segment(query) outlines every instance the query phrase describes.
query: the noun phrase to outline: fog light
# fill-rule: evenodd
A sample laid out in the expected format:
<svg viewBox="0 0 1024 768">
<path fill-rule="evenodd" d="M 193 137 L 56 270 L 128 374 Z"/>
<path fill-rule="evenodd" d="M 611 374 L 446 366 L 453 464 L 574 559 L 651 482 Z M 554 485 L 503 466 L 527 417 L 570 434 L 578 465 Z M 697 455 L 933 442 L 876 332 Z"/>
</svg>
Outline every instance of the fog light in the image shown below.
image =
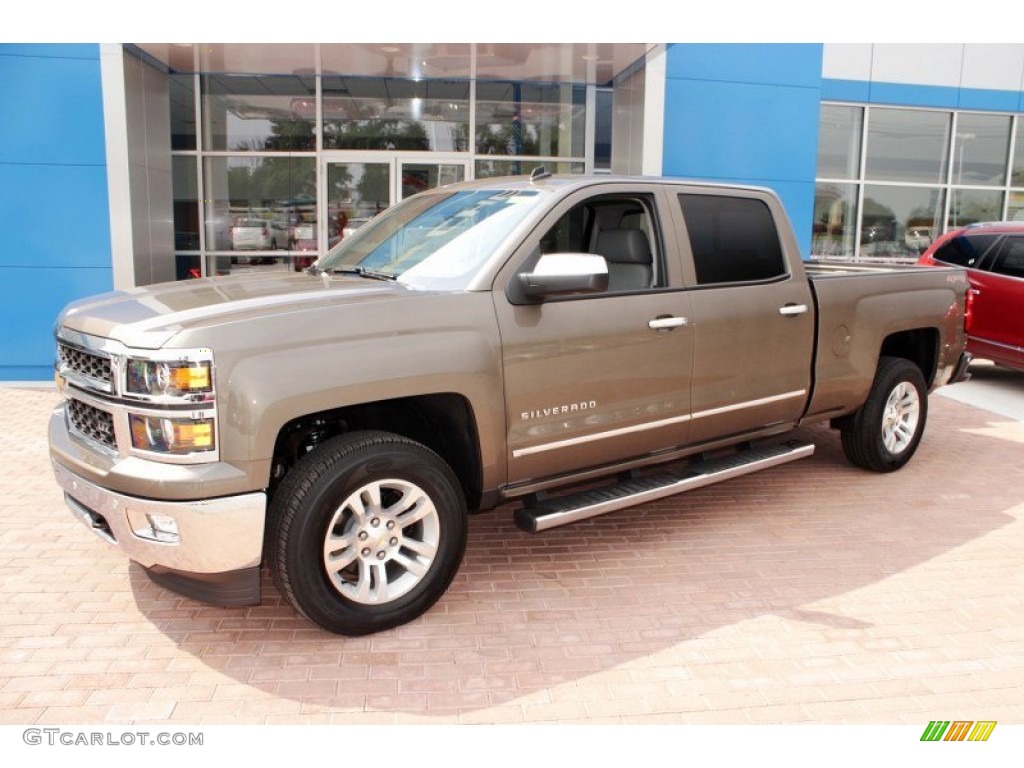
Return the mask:
<svg viewBox="0 0 1024 768">
<path fill-rule="evenodd" d="M 133 532 L 137 537 L 167 544 L 176 544 L 180 542 L 180 536 L 177 522 L 175 518 L 169 515 L 152 513 L 141 513 L 129 510 L 128 516 Z"/>
</svg>

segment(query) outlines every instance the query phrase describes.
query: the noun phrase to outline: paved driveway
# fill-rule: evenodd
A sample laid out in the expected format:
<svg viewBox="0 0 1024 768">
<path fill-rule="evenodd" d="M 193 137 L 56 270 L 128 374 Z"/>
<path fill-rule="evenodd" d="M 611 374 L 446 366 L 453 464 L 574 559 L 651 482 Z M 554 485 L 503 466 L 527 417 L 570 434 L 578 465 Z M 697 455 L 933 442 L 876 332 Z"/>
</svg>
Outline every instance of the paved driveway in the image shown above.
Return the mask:
<svg viewBox="0 0 1024 768">
<path fill-rule="evenodd" d="M 52 390 L 6 388 L 0 394 L 0 722 L 32 724 L 395 723 L 607 722 L 612 723 L 860 723 L 925 725 L 936 718 L 1024 723 L 1024 576 L 1020 566 L 1024 542 L 1024 424 L 947 398 L 933 397 L 929 429 L 916 459 L 899 474 L 873 476 L 844 463 L 836 435 L 821 427 L 804 431 L 820 447 L 814 458 L 534 537 L 515 529 L 506 510 L 473 518 L 466 562 L 449 593 L 427 616 L 396 630 L 356 640 L 330 636 L 295 615 L 264 577 L 265 603 L 245 610 L 205 607 L 164 590 L 71 518 L 49 474 L 44 423 L 57 398 Z"/>
</svg>

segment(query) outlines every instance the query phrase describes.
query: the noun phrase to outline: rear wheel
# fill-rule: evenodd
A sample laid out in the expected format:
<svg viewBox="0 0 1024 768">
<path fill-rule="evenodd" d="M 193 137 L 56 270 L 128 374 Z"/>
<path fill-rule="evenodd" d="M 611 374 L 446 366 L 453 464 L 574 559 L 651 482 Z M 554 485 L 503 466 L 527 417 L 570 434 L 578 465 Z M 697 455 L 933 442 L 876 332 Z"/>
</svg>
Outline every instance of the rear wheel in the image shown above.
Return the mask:
<svg viewBox="0 0 1024 768">
<path fill-rule="evenodd" d="M 298 462 L 277 491 L 271 508 L 269 561 L 278 589 L 298 611 L 323 628 L 339 634 L 360 635 L 391 628 L 410 621 L 428 610 L 444 593 L 459 567 L 466 545 L 467 517 L 464 496 L 448 464 L 426 447 L 395 434 L 380 432 L 357 432 L 329 440 Z"/>
<path fill-rule="evenodd" d="M 889 472 L 899 469 L 907 463 L 916 451 L 923 433 L 927 415 L 927 389 L 921 370 L 907 359 L 886 357 L 880 360 L 869 395 L 864 404 L 841 429 L 842 446 L 846 457 L 855 465 L 875 472 Z"/>
</svg>

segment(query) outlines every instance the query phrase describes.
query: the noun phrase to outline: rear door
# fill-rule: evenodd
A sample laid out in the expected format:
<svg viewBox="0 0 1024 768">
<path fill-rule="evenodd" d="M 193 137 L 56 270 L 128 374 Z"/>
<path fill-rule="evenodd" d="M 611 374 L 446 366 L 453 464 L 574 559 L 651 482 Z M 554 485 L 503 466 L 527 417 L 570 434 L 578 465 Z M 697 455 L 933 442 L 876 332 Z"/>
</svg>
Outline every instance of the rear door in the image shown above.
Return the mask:
<svg viewBox="0 0 1024 768">
<path fill-rule="evenodd" d="M 686 444 L 689 413 L 689 382 L 694 336 L 689 324 L 690 298 L 682 285 L 680 265 L 665 254 L 677 252 L 673 232 L 666 226 L 668 197 L 657 184 L 608 184 L 582 189 L 560 203 L 524 243 L 507 268 L 494 295 L 502 343 L 506 406 L 509 482 L 516 485 L 614 464 Z M 609 261 L 610 286 L 607 292 L 548 299 L 541 303 L 526 303 L 507 289 L 520 273 L 529 272 L 542 253 L 599 253 Z"/>
<path fill-rule="evenodd" d="M 691 395 L 690 443 L 698 444 L 772 428 L 794 425 L 804 412 L 811 384 L 815 318 L 809 284 L 804 274 L 792 275 L 775 222 L 783 214 L 773 197 L 757 193 L 721 191 L 709 192 L 680 193 L 676 203 L 684 219 L 692 265 L 691 284 L 694 355 Z"/>
</svg>

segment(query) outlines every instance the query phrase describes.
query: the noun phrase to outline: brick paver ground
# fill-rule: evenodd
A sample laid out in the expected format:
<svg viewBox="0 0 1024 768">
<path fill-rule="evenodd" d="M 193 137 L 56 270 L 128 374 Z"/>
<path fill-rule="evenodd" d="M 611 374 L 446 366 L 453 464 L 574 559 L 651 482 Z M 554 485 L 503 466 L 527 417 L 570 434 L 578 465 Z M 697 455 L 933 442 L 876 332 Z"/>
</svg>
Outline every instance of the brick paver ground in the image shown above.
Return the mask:
<svg viewBox="0 0 1024 768">
<path fill-rule="evenodd" d="M 58 398 L 52 390 L 0 389 L 0 724 L 451 723 L 563 722 L 616 723 L 823 723 L 922 724 L 936 718 L 1024 723 L 1024 481 L 1024 424 L 934 396 L 928 431 L 916 459 L 900 473 L 874 476 L 845 464 L 835 434 L 820 427 L 803 432 L 819 446 L 814 458 L 534 537 L 516 530 L 506 510 L 473 518 L 466 561 L 450 591 L 428 615 L 402 628 L 362 639 L 332 637 L 295 615 L 265 576 L 265 604 L 244 610 L 206 607 L 164 590 L 72 518 L 50 476 L 45 433 L 46 417 Z"/>
</svg>

